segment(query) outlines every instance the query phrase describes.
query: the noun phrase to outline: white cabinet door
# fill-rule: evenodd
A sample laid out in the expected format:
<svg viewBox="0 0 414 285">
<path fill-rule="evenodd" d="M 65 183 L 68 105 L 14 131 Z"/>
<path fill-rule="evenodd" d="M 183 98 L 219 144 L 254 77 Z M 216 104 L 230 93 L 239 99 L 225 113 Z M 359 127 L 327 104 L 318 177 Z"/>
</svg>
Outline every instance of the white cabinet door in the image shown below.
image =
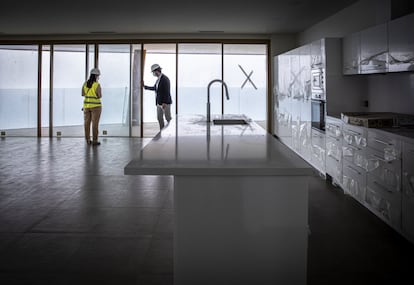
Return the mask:
<svg viewBox="0 0 414 285">
<path fill-rule="evenodd" d="M 325 159 L 326 153 L 326 148 L 325 133 L 319 131 L 312 128 L 311 133 L 312 136 L 311 141 L 312 148 L 311 151 L 311 164 L 324 175 L 325 175 L 325 171 L 326 169 L 325 165 L 326 161 Z"/>
<path fill-rule="evenodd" d="M 298 153 L 300 153 L 300 133 L 301 111 L 301 103 L 304 97 L 303 89 L 301 79 L 301 73 L 303 70 L 300 64 L 300 47 L 290 52 L 291 65 L 290 74 L 291 75 L 289 84 L 291 96 L 292 108 L 292 146 L 294 150 Z"/>
<path fill-rule="evenodd" d="M 343 157 L 342 152 L 342 124 L 343 126 L 342 120 L 331 117 L 327 117 L 326 120 L 326 173 L 330 175 L 333 183 L 338 185 L 342 185 L 343 175 L 342 171 L 343 167 L 343 163 L 342 161 Z"/>
<path fill-rule="evenodd" d="M 325 52 L 324 39 L 320 39 L 311 43 L 311 68 L 314 69 L 321 68 L 325 68 Z"/>
<path fill-rule="evenodd" d="M 414 70 L 414 34 L 413 30 L 414 24 L 414 13 L 394 20 L 389 23 L 389 71 L 391 72 L 410 71 Z"/>
<path fill-rule="evenodd" d="M 311 76 L 311 71 L 310 67 L 311 63 L 310 49 L 310 45 L 306 45 L 300 48 L 300 59 L 299 59 L 301 70 L 300 76 L 300 80 L 302 88 L 303 97 L 300 104 L 300 124 L 299 129 L 300 151 L 301 156 L 307 161 L 310 161 L 311 155 L 311 82 L 310 84 Z"/>
<path fill-rule="evenodd" d="M 275 90 L 276 95 L 275 106 L 275 133 L 282 142 L 287 145 L 291 147 L 292 141 L 292 132 L 291 128 L 292 122 L 292 118 L 291 97 L 289 85 L 290 79 L 290 55 L 286 53 L 278 56 L 277 62 L 278 66 L 277 79 L 277 90 Z"/>
<path fill-rule="evenodd" d="M 343 38 L 343 74 L 346 75 L 359 74 L 360 72 L 360 32 L 351 34 Z"/>
<path fill-rule="evenodd" d="M 403 176 L 402 214 L 402 230 L 405 235 L 414 242 L 414 144 L 403 142 L 403 164 L 402 168 Z"/>
<path fill-rule="evenodd" d="M 388 39 L 387 24 L 383 24 L 361 31 L 361 61 L 360 63 L 361 73 L 365 74 L 372 73 L 384 73 L 388 71 Z"/>
<path fill-rule="evenodd" d="M 367 177 L 367 184 L 365 201 L 367 206 L 372 211 L 383 220 L 390 225 L 396 229 L 400 231 L 401 229 L 401 192 L 392 192 L 387 188 L 383 186 L 382 181 L 378 180 L 375 176 L 368 174 Z"/>
</svg>

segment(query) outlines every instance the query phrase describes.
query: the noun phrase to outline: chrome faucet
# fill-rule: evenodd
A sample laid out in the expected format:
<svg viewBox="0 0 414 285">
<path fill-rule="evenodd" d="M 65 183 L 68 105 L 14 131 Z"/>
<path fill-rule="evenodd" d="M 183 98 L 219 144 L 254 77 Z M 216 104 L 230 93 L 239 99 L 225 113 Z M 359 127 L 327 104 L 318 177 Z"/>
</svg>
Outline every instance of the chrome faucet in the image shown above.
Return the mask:
<svg viewBox="0 0 414 285">
<path fill-rule="evenodd" d="M 229 96 L 228 89 L 226 84 L 223 80 L 219 79 L 214 79 L 216 80 L 212 80 L 208 85 L 207 90 L 208 88 L 207 95 L 207 122 L 209 122 L 211 121 L 210 116 L 210 87 L 213 83 L 217 82 L 221 82 L 224 86 L 225 88 L 226 96 L 227 100 L 229 100 Z"/>
</svg>

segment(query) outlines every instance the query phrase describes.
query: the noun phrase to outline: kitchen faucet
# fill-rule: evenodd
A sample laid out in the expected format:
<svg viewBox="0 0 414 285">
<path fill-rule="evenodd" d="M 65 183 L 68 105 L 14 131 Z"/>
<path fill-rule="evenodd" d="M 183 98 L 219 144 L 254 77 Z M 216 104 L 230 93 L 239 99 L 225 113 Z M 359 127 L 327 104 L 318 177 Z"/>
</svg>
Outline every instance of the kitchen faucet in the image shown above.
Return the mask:
<svg viewBox="0 0 414 285">
<path fill-rule="evenodd" d="M 227 100 L 229 100 L 229 96 L 228 89 L 226 84 L 223 80 L 219 79 L 214 79 L 216 80 L 212 80 L 208 85 L 207 90 L 208 88 L 207 97 L 207 122 L 210 122 L 210 88 L 211 85 L 216 82 L 221 82 L 223 86 L 224 84 L 226 95 Z"/>
</svg>

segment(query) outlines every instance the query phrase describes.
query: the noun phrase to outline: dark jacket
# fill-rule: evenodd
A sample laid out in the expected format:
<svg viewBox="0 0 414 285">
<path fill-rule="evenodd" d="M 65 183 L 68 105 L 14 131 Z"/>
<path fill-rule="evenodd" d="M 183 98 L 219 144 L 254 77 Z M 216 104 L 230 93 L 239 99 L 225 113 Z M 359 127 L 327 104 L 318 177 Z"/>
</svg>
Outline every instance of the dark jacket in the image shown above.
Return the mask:
<svg viewBox="0 0 414 285">
<path fill-rule="evenodd" d="M 170 81 L 169 79 L 166 75 L 162 74 L 159 80 L 158 88 L 156 88 L 156 83 L 153 87 L 149 86 L 144 86 L 144 88 L 148 90 L 152 90 L 156 92 L 156 105 L 162 105 L 163 103 L 168 104 L 172 104 L 172 101 L 170 91 Z"/>
</svg>

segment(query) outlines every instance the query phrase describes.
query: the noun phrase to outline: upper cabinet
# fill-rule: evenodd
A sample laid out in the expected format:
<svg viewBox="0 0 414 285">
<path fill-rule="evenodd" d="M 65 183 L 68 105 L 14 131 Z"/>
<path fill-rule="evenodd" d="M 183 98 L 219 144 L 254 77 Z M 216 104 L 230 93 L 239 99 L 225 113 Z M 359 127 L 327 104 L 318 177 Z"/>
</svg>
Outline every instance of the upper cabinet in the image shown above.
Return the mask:
<svg viewBox="0 0 414 285">
<path fill-rule="evenodd" d="M 343 75 L 382 73 L 391 72 L 410 71 L 414 71 L 414 34 L 411 29 L 414 25 L 414 13 L 383 24 L 375 26 L 359 32 L 344 37 L 343 42 Z"/>
<path fill-rule="evenodd" d="M 373 73 L 383 73 L 387 72 L 388 68 L 388 45 L 387 24 L 383 24 L 365 30 L 361 32 L 360 36 L 361 48 L 360 71 L 362 74 Z"/>
<path fill-rule="evenodd" d="M 390 22 L 389 25 L 389 72 L 414 71 L 414 35 L 413 31 L 414 23 L 414 14 L 410 14 L 410 15 L 399 18 Z"/>
<path fill-rule="evenodd" d="M 347 75 L 360 73 L 359 65 L 360 61 L 360 33 L 355 33 L 344 37 L 343 42 L 343 74 Z"/>
<path fill-rule="evenodd" d="M 311 64 L 311 69 L 324 68 L 325 66 L 325 50 L 324 39 L 320 39 L 315 41 L 310 44 Z"/>
</svg>

